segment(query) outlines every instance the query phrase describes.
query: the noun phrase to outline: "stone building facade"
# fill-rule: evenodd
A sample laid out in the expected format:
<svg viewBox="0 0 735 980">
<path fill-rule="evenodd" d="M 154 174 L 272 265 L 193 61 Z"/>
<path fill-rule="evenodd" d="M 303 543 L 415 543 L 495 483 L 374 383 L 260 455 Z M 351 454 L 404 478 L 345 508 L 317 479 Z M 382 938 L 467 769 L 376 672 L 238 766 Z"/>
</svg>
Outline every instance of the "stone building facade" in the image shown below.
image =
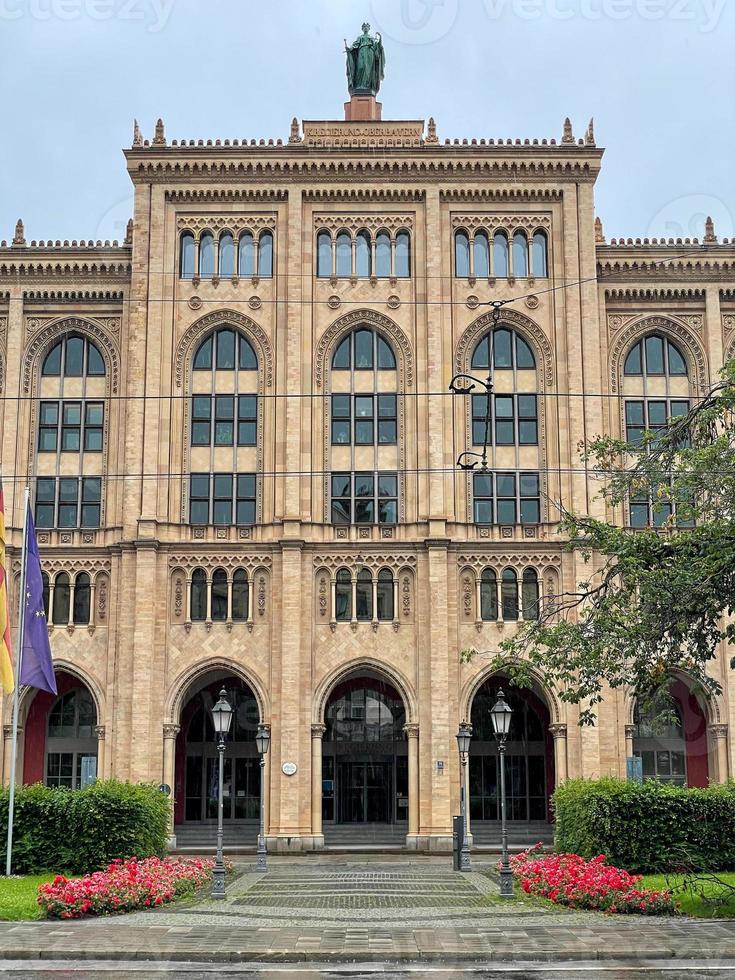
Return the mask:
<svg viewBox="0 0 735 980">
<path fill-rule="evenodd" d="M 125 156 L 135 195 L 134 215 L 123 243 L 27 241 L 22 224 L 0 250 L 1 455 L 16 602 L 23 484 L 30 483 L 48 592 L 49 632 L 59 679 L 59 699 L 23 691 L 19 764 L 24 780 L 78 786 L 93 756 L 99 776 L 167 784 L 172 790 L 172 835 L 210 834 L 216 785 L 208 709 L 223 684 L 238 709 L 225 788 L 230 839 L 253 840 L 260 782 L 253 731 L 265 722 L 273 734 L 264 772 L 269 843 L 281 849 L 314 849 L 336 839 L 397 839 L 414 848 L 446 849 L 459 796 L 458 722 L 471 718 L 476 730 L 468 773 L 474 839 L 493 836 L 497 816 L 497 755 L 487 728 L 487 709 L 500 682 L 481 655 L 463 664 L 460 650 L 493 652 L 544 595 L 569 588 L 585 574 L 556 532 L 554 502 L 600 515 L 598 486 L 579 457 L 578 443 L 597 433 L 654 424 L 703 391 L 735 348 L 735 243 L 718 240 L 710 224 L 704 241 L 605 241 L 593 200 L 603 155 L 591 126 L 580 140 L 567 122 L 560 140 L 439 140 L 434 121 L 295 121 L 287 140 L 168 141 L 160 120 L 150 141 L 137 129 Z M 735 711 L 724 648 L 713 666 L 724 696 L 706 703 L 677 677 L 680 723 L 655 736 L 635 710 L 634 692 L 609 694 L 595 728 L 583 728 L 544 677 L 513 697 L 516 721 L 511 738 L 511 816 L 519 833 L 538 834 L 554 785 L 567 777 L 626 773 L 626 758 L 641 755 L 645 774 L 697 785 L 733 775 Z M 484 445 L 485 402 L 449 393 L 452 376 L 464 372 L 494 376 L 487 477 L 458 470 L 457 457 Z M 639 502 L 617 519 L 639 525 L 658 518 Z M 8 780 L 10 705 L 4 701 L 4 779 Z"/>
</svg>

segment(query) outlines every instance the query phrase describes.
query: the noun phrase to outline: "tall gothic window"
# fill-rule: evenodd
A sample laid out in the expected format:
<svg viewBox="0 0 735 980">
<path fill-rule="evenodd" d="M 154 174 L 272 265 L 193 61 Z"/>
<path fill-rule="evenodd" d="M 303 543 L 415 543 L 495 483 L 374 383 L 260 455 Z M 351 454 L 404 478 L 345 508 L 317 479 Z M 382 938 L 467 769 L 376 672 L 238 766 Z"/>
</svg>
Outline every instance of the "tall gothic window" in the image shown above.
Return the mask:
<svg viewBox="0 0 735 980">
<path fill-rule="evenodd" d="M 199 254 L 199 275 L 202 279 L 214 277 L 215 272 L 215 257 L 214 236 L 209 232 L 207 232 L 200 237 Z"/>
<path fill-rule="evenodd" d="M 693 394 L 690 383 L 686 361 L 679 347 L 664 334 L 650 333 L 639 340 L 626 354 L 623 371 L 624 413 L 623 421 L 625 439 L 633 449 L 643 444 L 647 434 L 652 436 L 668 427 L 672 421 L 688 414 Z M 683 512 L 680 501 L 661 493 L 648 495 L 644 493 L 631 498 L 629 504 L 629 521 L 632 528 L 660 527 L 673 522 L 681 526 L 691 525 L 691 515 Z"/>
<path fill-rule="evenodd" d="M 181 237 L 180 244 L 180 277 L 186 279 L 190 279 L 194 277 L 195 273 L 195 242 L 194 235 L 189 232 L 184 232 Z"/>
<path fill-rule="evenodd" d="M 201 341 L 192 360 L 189 434 L 191 467 L 189 513 L 191 524 L 253 524 L 256 512 L 256 485 L 258 426 L 258 358 L 248 338 L 234 327 L 224 324 Z"/>
<path fill-rule="evenodd" d="M 226 232 L 221 235 L 219 243 L 219 276 L 222 278 L 230 278 L 236 274 L 235 261 L 235 249 L 233 236 L 230 232 Z"/>
<path fill-rule="evenodd" d="M 332 394 L 327 404 L 330 413 L 328 440 L 331 444 L 331 520 L 335 523 L 371 524 L 376 523 L 393 524 L 397 522 L 399 417 L 398 371 L 395 354 L 389 341 L 377 331 L 367 326 L 360 326 L 348 333 L 338 344 L 332 356 L 330 382 Z"/>
<path fill-rule="evenodd" d="M 81 686 L 60 696 L 53 705 L 48 716 L 46 739 L 46 765 L 45 782 L 48 787 L 63 787 L 72 790 L 81 788 L 86 759 L 97 759 L 97 740 L 94 729 L 97 724 L 97 716 L 94 702 L 86 687 Z M 97 773 L 93 763 L 92 769 Z"/>
<path fill-rule="evenodd" d="M 546 278 L 548 275 L 548 240 L 545 231 L 538 231 L 533 235 L 532 252 L 532 270 L 534 278 Z"/>
</svg>

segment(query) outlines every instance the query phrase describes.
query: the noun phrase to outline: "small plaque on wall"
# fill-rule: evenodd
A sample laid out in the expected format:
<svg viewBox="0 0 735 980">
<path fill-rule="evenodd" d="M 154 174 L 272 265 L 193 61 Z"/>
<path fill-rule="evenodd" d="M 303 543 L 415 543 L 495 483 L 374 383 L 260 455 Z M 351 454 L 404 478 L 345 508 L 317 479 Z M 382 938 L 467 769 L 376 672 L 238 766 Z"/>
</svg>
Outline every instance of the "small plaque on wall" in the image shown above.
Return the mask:
<svg viewBox="0 0 735 980">
<path fill-rule="evenodd" d="M 287 776 L 292 776 L 296 774 L 298 770 L 297 764 L 293 762 L 284 762 L 282 766 L 282 772 Z"/>
</svg>

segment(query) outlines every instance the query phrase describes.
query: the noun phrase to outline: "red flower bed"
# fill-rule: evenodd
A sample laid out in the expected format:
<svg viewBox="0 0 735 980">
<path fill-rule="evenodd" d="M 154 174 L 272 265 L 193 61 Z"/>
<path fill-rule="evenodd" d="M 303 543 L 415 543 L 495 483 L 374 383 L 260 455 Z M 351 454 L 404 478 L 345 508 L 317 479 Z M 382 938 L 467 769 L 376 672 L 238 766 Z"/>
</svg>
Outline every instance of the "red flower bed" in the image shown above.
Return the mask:
<svg viewBox="0 0 735 980">
<path fill-rule="evenodd" d="M 104 871 L 94 872 L 74 881 L 58 874 L 53 882 L 39 887 L 38 902 L 47 917 L 65 919 L 80 918 L 84 916 L 115 914 L 162 905 L 184 894 L 191 893 L 210 879 L 214 862 L 210 860 L 161 860 L 155 856 L 140 861 L 133 859 L 126 861 L 116 860 Z"/>
<path fill-rule="evenodd" d="M 540 844 L 510 859 L 513 873 L 526 893 L 543 897 L 574 909 L 597 910 L 612 913 L 625 913 L 654 915 L 675 913 L 675 906 L 670 892 L 646 890 L 636 887 L 642 878 L 606 864 L 604 854 L 588 861 L 575 854 L 538 855 Z"/>
</svg>

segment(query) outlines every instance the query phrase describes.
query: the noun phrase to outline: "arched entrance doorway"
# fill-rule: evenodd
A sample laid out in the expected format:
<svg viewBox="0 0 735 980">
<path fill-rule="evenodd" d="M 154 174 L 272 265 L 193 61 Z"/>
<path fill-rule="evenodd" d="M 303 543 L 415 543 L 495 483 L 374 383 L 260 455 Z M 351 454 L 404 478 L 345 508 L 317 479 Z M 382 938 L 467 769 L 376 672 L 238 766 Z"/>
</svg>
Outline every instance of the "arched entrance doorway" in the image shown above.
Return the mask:
<svg viewBox="0 0 735 980">
<path fill-rule="evenodd" d="M 487 679 L 477 691 L 472 702 L 470 719 L 473 729 L 469 761 L 469 783 L 468 792 L 471 830 L 475 844 L 499 842 L 500 812 L 500 760 L 490 713 L 501 686 L 513 711 L 506 747 L 506 812 L 510 840 L 514 843 L 530 843 L 550 839 L 550 800 L 555 784 L 554 753 L 553 738 L 549 730 L 550 714 L 540 690 L 512 687 L 507 677 L 496 675 Z"/>
<path fill-rule="evenodd" d="M 214 673 L 201 680 L 185 702 L 181 712 L 180 727 L 176 742 L 174 822 L 178 845 L 205 843 L 215 839 L 218 801 L 218 751 L 211 719 L 211 709 L 223 686 L 234 711 L 224 762 L 223 792 L 225 824 L 230 841 L 240 841 L 257 835 L 259 815 L 261 768 L 255 740 L 260 714 L 257 700 L 252 690 L 244 681 L 232 675 Z"/>
<path fill-rule="evenodd" d="M 98 775 L 99 739 L 104 735 L 98 725 L 98 713 L 94 698 L 89 688 L 77 677 L 64 671 L 56 671 L 57 696 L 41 691 L 36 692 L 29 706 L 24 724 L 23 781 L 25 785 L 40 782 L 49 786 L 79 789 L 94 781 Z"/>
<path fill-rule="evenodd" d="M 376 672 L 363 672 L 341 682 L 332 690 L 325 709 L 322 755 L 322 818 L 326 843 L 361 840 L 402 842 L 407 832 L 409 809 L 408 745 L 405 730 L 406 710 L 402 697 L 393 685 Z"/>
<path fill-rule="evenodd" d="M 703 788 L 709 784 L 709 759 L 706 716 L 697 696 L 681 679 L 677 678 L 670 685 L 666 695 L 657 704 L 644 709 L 636 702 L 633 715 L 632 754 L 641 759 L 643 780 L 654 779 L 676 785 Z"/>
</svg>

